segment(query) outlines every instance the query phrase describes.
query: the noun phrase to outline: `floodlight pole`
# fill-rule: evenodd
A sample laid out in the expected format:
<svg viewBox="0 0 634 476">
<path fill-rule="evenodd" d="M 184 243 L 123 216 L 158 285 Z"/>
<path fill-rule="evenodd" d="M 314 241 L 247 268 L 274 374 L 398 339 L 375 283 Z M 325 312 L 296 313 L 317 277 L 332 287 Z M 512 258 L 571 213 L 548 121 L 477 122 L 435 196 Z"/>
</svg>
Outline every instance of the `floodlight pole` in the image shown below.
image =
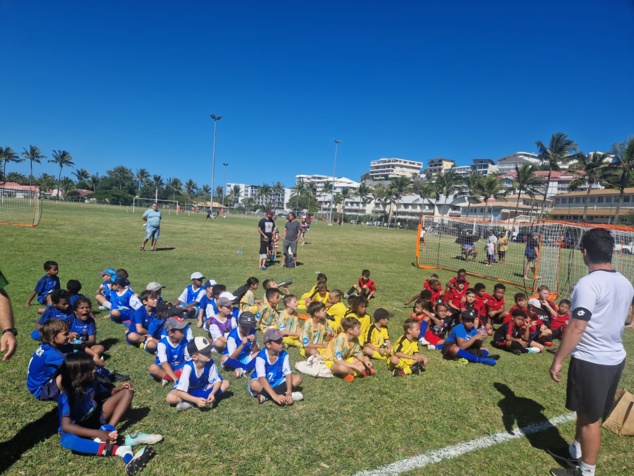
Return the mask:
<svg viewBox="0 0 634 476">
<path fill-rule="evenodd" d="M 332 224 L 333 211 L 334 203 L 334 197 L 336 178 L 336 168 L 337 158 L 338 146 L 341 142 L 341 140 L 333 139 L 335 143 L 335 151 L 334 160 L 333 177 L 331 195 L 330 217 L 329 220 Z"/>
<path fill-rule="evenodd" d="M 226 188 L 226 178 L 227 168 L 229 164 L 230 163 L 224 163 L 223 161 L 224 171 L 224 183 L 222 201 L 222 205 L 224 209 L 225 204 Z"/>
<path fill-rule="evenodd" d="M 216 136 L 217 122 L 223 117 L 220 115 L 210 114 L 211 119 L 214 121 L 213 147 L 212 158 L 212 169 L 211 182 L 210 203 L 210 207 L 213 212 L 213 196 L 214 192 L 215 172 L 215 167 L 216 145 Z"/>
</svg>

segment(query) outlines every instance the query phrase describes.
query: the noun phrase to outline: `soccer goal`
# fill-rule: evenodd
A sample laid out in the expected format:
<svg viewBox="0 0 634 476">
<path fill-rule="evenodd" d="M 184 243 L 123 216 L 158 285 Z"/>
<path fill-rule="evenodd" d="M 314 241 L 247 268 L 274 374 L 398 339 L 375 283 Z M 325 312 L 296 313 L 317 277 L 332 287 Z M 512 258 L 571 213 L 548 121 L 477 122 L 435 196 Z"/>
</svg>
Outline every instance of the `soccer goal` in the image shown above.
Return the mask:
<svg viewBox="0 0 634 476">
<path fill-rule="evenodd" d="M 167 214 L 169 215 L 173 214 L 177 215 L 180 210 L 178 201 L 174 200 L 155 200 L 154 198 L 134 197 L 132 207 L 132 212 L 139 211 L 143 212 L 149 208 L 150 208 L 153 203 L 157 203 L 160 211 L 169 213 Z"/>
<path fill-rule="evenodd" d="M 34 227 L 38 225 L 40 221 L 42 211 L 39 190 L 36 186 L 20 188 L 13 188 L 4 186 L 0 182 L 0 224 L 7 225 L 25 226 Z"/>
<path fill-rule="evenodd" d="M 581 238 L 586 230 L 597 227 L 609 228 L 615 239 L 615 246 L 612 265 L 630 280 L 634 280 L 634 228 L 603 225 L 591 225 L 552 221 L 516 224 L 488 222 L 465 219 L 423 216 L 419 222 L 416 244 L 416 252 L 418 267 L 426 269 L 442 269 L 450 271 L 465 269 L 467 274 L 518 286 L 534 292 L 539 285 L 547 285 L 554 295 L 568 297 L 577 281 L 588 272 L 578 246 Z M 509 238 L 508 249 L 502 262 L 495 245 L 494 262 L 489 265 L 486 248 L 491 229 L 498 238 L 503 230 Z M 530 248 L 531 240 L 539 243 L 538 252 L 533 253 Z"/>
</svg>

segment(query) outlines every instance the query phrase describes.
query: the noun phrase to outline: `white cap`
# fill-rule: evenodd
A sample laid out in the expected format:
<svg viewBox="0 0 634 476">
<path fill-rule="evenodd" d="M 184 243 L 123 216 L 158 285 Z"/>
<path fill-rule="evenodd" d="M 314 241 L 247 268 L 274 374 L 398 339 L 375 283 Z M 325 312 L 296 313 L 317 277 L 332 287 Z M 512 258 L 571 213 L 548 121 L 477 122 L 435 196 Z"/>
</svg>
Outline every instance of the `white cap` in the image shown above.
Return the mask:
<svg viewBox="0 0 634 476">
<path fill-rule="evenodd" d="M 538 308 L 541 308 L 541 302 L 537 299 L 533 298 L 528 301 L 528 305 L 531 305 Z"/>
<path fill-rule="evenodd" d="M 195 272 L 191 274 L 190 280 L 197 279 L 204 279 L 204 275 L 201 273 L 199 272 Z"/>
<path fill-rule="evenodd" d="M 231 293 L 232 292 L 224 291 L 219 296 L 220 299 L 222 297 L 230 299 L 232 301 L 236 300 L 236 296 Z"/>
<path fill-rule="evenodd" d="M 163 288 L 165 288 L 166 287 L 157 282 L 151 282 L 146 286 L 146 290 L 151 291 L 158 291 Z"/>
</svg>

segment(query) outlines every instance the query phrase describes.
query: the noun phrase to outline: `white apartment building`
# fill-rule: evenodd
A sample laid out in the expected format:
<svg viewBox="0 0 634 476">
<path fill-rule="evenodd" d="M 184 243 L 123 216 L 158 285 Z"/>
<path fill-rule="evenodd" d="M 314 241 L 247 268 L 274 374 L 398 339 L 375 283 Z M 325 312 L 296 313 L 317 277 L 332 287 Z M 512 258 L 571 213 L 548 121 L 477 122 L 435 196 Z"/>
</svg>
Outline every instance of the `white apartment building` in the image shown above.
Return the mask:
<svg viewBox="0 0 634 476">
<path fill-rule="evenodd" d="M 485 176 L 496 173 L 498 169 L 494 161 L 490 159 L 473 159 L 473 163 L 471 167 L 473 173 L 478 173 Z"/>
<path fill-rule="evenodd" d="M 515 169 L 516 164 L 520 167 L 525 164 L 530 164 L 536 166 L 540 164 L 537 154 L 525 152 L 517 152 L 501 158 L 497 160 L 497 173 L 505 174 L 505 173 L 516 170 Z"/>
<path fill-rule="evenodd" d="M 271 204 L 278 208 L 284 208 L 290 199 L 292 190 L 288 188 L 285 188 L 279 192 L 272 191 L 269 197 L 263 197 L 261 193 L 261 185 L 254 185 L 234 183 L 227 183 L 226 188 L 226 194 L 229 195 L 235 186 L 240 187 L 239 203 L 242 203 L 244 199 L 255 198 L 257 206 L 262 206 L 266 204 Z"/>
<path fill-rule="evenodd" d="M 317 188 L 318 193 L 322 192 L 326 183 L 333 183 L 333 176 L 313 174 L 311 175 L 296 175 L 296 184 L 302 182 L 306 185 L 307 184 L 314 183 Z M 344 177 L 335 177 L 334 193 L 341 192 L 342 189 L 347 188 L 353 190 L 357 190 L 360 184 L 359 183 Z"/>
<path fill-rule="evenodd" d="M 425 168 L 425 173 L 433 176 L 441 174 L 455 166 L 455 162 L 453 160 L 442 158 L 436 158 L 428 161 L 428 165 L 426 169 Z"/>
<path fill-rule="evenodd" d="M 424 162 L 413 161 L 399 158 L 382 158 L 371 162 L 370 171 L 370 180 L 382 180 L 389 179 L 401 176 L 405 176 L 409 178 L 415 177 L 419 177 Z"/>
</svg>

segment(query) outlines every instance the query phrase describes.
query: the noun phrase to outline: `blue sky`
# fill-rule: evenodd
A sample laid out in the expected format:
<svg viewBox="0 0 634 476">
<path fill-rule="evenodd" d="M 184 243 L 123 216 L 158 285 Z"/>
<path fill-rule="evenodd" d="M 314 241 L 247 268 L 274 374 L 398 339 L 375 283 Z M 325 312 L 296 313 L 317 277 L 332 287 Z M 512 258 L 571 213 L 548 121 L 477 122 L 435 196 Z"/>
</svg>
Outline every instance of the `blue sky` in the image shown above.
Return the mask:
<svg viewBox="0 0 634 476">
<path fill-rule="evenodd" d="M 333 174 L 334 138 L 340 139 L 336 174 L 358 180 L 371 161 L 385 156 L 424 161 L 443 156 L 465 165 L 475 158 L 498 158 L 516 151 L 535 151 L 535 140 L 547 141 L 553 132 L 564 131 L 586 151 L 604 150 L 634 134 L 634 0 L 439 1 L 329 1 L 276 2 L 140 1 L 0 0 L 2 74 L 0 78 L 0 145 L 19 151 L 34 143 L 50 158 L 53 149 L 69 150 L 77 166 L 99 174 L 118 165 L 147 169 L 153 174 L 194 180 L 200 185 L 211 182 L 213 123 L 209 113 L 219 114 L 216 163 L 216 185 L 222 184 L 222 162 L 228 162 L 227 181 L 258 184 L 278 181 L 292 187 L 296 173 Z M 34 173 L 57 173 L 53 164 L 41 164 Z M 28 173 L 28 164 L 10 164 L 8 170 Z"/>
</svg>

